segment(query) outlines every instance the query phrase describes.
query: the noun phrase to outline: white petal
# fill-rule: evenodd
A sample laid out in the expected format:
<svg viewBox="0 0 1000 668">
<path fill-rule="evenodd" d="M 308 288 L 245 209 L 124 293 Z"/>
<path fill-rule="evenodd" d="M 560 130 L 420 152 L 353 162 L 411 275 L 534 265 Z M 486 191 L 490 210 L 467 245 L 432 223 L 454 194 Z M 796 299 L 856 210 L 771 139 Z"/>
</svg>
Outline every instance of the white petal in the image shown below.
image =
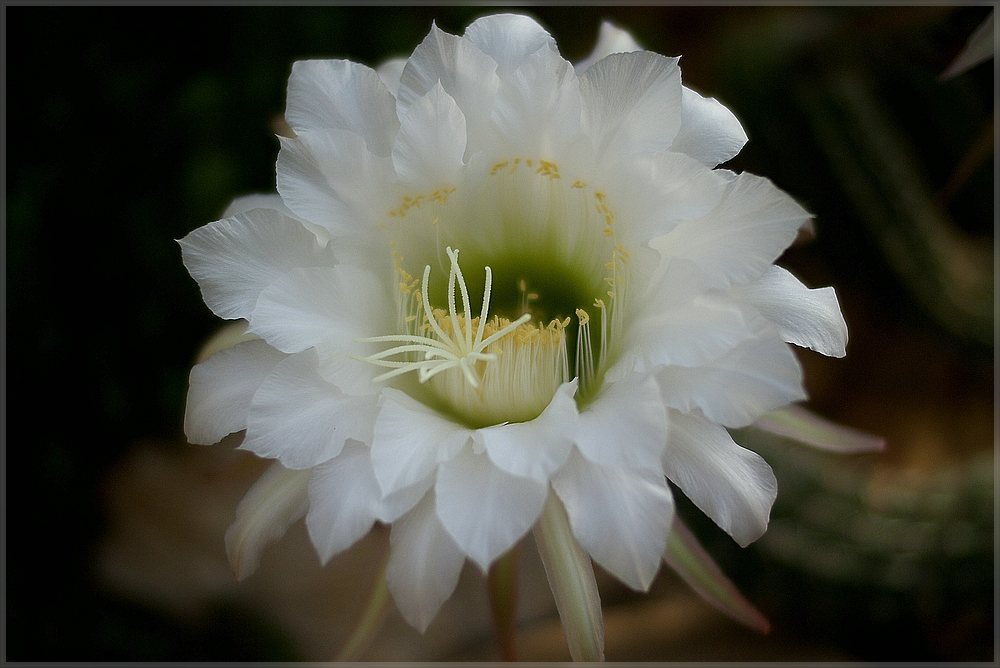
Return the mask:
<svg viewBox="0 0 1000 668">
<path fill-rule="evenodd" d="M 529 156 L 548 158 L 561 155 L 580 134 L 581 103 L 578 80 L 571 65 L 551 49 L 542 48 L 527 56 L 516 70 L 508 77 L 502 77 L 491 117 L 501 135 L 506 140 L 509 150 Z"/>
<path fill-rule="evenodd" d="M 277 188 L 284 202 L 295 214 L 324 228 L 334 237 L 347 236 L 368 240 L 375 227 L 372 221 L 384 217 L 394 202 L 391 187 L 396 178 L 390 157 L 380 157 L 370 152 L 359 135 L 343 130 L 327 130 L 304 133 L 295 138 L 279 138 L 281 144 L 276 167 Z"/>
<path fill-rule="evenodd" d="M 407 622 L 421 632 L 425 631 L 444 601 L 450 597 L 456 586 L 465 557 L 438 519 L 435 513 L 434 493 L 430 491 L 413 510 L 392 525 L 390 537 L 391 553 L 385 576 L 387 585 L 400 611 Z"/>
<path fill-rule="evenodd" d="M 643 50 L 627 31 L 618 28 L 605 20 L 600 27 L 598 41 L 592 53 L 585 59 L 575 65 L 576 73 L 581 74 L 594 64 L 606 56 L 616 53 L 623 53 L 639 51 Z"/>
<path fill-rule="evenodd" d="M 253 573 L 258 567 L 261 553 L 265 547 L 282 537 L 289 526 L 305 514 L 309 504 L 307 491 L 311 470 L 295 471 L 284 468 L 280 463 L 274 462 L 248 491 L 236 509 L 236 518 L 225 534 L 226 550 L 237 580 L 241 580 Z"/>
<path fill-rule="evenodd" d="M 494 132 L 490 119 L 490 114 L 500 80 L 496 74 L 497 63 L 467 40 L 444 32 L 434 25 L 424 40 L 413 52 L 400 78 L 398 94 L 400 106 L 404 108 L 414 103 L 439 83 L 458 105 L 466 119 L 469 141 L 466 149 L 467 155 L 480 149 Z"/>
<path fill-rule="evenodd" d="M 413 508 L 431 487 L 432 479 L 385 498 L 374 476 L 368 447 L 355 440 L 349 440 L 338 456 L 314 468 L 309 484 L 309 509 L 306 519 L 307 530 L 323 564 L 334 555 L 350 547 L 370 530 L 375 520 L 392 522 Z"/>
<path fill-rule="evenodd" d="M 310 538 L 323 564 L 327 563 L 331 557 L 347 549 L 368 532 L 375 522 L 377 510 L 380 506 L 381 492 L 375 479 L 369 459 L 368 448 L 357 441 L 349 441 L 340 454 L 315 468 L 309 482 L 309 510 L 305 520 Z"/>
<path fill-rule="evenodd" d="M 811 216 L 789 196 L 764 178 L 742 173 L 729 184 L 726 193 L 717 207 L 703 217 L 682 222 L 671 232 L 650 242 L 650 246 L 659 251 L 664 258 L 683 258 L 694 261 L 712 281 L 714 287 L 726 288 L 732 283 L 743 283 L 759 278 L 794 239 L 800 226 Z"/>
<path fill-rule="evenodd" d="M 610 55 L 588 69 L 580 78 L 580 94 L 583 101 L 583 130 L 591 137 L 598 161 L 641 153 L 661 152 L 669 148 L 681 125 L 681 88 L 678 58 L 667 58 L 658 54 L 643 51 Z"/>
<path fill-rule="evenodd" d="M 407 62 L 407 58 L 395 58 L 384 62 L 376 68 L 376 72 L 382 82 L 393 96 L 397 96 L 401 76 Z"/>
<path fill-rule="evenodd" d="M 391 331 L 395 310 L 380 281 L 366 269 L 352 265 L 339 265 L 331 268 L 316 268 L 293 270 L 267 288 L 261 295 L 251 317 L 249 330 L 283 352 L 294 353 L 315 347 L 320 357 L 320 374 L 348 394 L 358 395 L 372 392 L 370 381 L 379 367 L 350 358 L 351 354 L 365 356 L 376 352 L 371 344 L 358 343 L 356 339 Z"/>
<path fill-rule="evenodd" d="M 371 455 L 375 473 L 382 490 L 387 494 L 431 476 L 438 464 L 456 456 L 469 440 L 471 431 L 456 424 L 400 391 L 385 387 L 381 392 L 380 409 L 375 424 Z"/>
<path fill-rule="evenodd" d="M 395 99 L 374 70 L 363 65 L 345 60 L 306 60 L 294 62 L 288 82 L 286 120 L 297 134 L 330 129 L 346 130 L 362 137 L 373 154 L 388 156 L 399 125 L 395 108 Z"/>
<path fill-rule="evenodd" d="M 408 107 L 402 112 L 400 130 L 392 152 L 393 165 L 402 183 L 416 190 L 430 190 L 436 187 L 454 185 L 458 181 L 466 145 L 466 123 L 464 115 L 452 97 L 437 82 L 428 93 Z"/>
<path fill-rule="evenodd" d="M 667 416 L 657 383 L 651 378 L 633 376 L 615 383 L 605 383 L 596 399 L 580 413 L 576 444 L 581 453 L 590 461 L 608 466 L 649 470 L 662 474 L 660 456 L 667 442 Z"/>
<path fill-rule="evenodd" d="M 736 444 L 724 428 L 699 415 L 670 411 L 671 430 L 670 443 L 663 456 L 664 469 L 668 478 L 680 487 L 689 498 L 719 526 L 744 547 L 755 540 L 766 531 L 770 509 L 776 497 L 777 484 L 771 468 L 759 455 Z"/>
<path fill-rule="evenodd" d="M 347 439 L 352 438 L 370 444 L 377 407 L 375 395 L 356 397 L 347 395 L 317 374 L 318 358 L 314 350 L 306 350 L 279 362 L 254 395 L 248 418 L 246 438 L 239 447 L 253 452 L 264 458 L 275 458 L 288 468 L 301 469 L 315 466 L 339 454 Z"/>
<path fill-rule="evenodd" d="M 674 512 L 673 500 L 662 474 L 646 470 L 630 470 L 591 463 L 575 452 L 565 467 L 551 482 L 564 504 L 574 533 L 581 546 L 589 552 L 595 561 L 633 589 L 647 591 L 655 576 L 666 546 L 666 540 Z"/>
<path fill-rule="evenodd" d="M 285 207 L 279 195 L 275 194 L 268 194 L 256 193 L 233 199 L 223 212 L 221 218 L 227 218 L 259 208 L 276 210 L 290 217 L 294 217 L 290 210 Z"/>
<path fill-rule="evenodd" d="M 835 291 L 832 287 L 816 289 L 809 289 L 785 269 L 772 265 L 759 280 L 743 285 L 735 286 L 731 294 L 757 308 L 765 317 L 776 325 L 780 334 L 785 341 L 809 348 L 828 356 L 845 357 L 848 332 Z"/>
<path fill-rule="evenodd" d="M 741 308 L 715 296 L 700 295 L 689 301 L 660 310 L 650 308 L 648 313 L 637 319 L 630 335 L 638 352 L 643 356 L 650 368 L 666 365 L 692 367 L 709 363 L 751 337 L 754 333 L 747 321 Z"/>
<path fill-rule="evenodd" d="M 229 204 L 222 215 L 222 218 L 228 218 L 257 209 L 270 209 L 275 210 L 288 217 L 296 220 L 316 236 L 320 247 L 326 247 L 329 240 L 329 234 L 326 229 L 297 216 L 286 206 L 280 195 L 275 194 L 253 194 L 236 198 Z"/>
<path fill-rule="evenodd" d="M 532 19 L 526 16 L 509 14 L 498 14 L 483 17 L 472 23 L 466 30 L 463 36 L 497 63 L 499 73 L 503 75 L 516 69 L 525 57 L 544 47 L 556 52 L 556 44 L 551 35 Z"/>
<path fill-rule="evenodd" d="M 705 98 L 687 87 L 683 87 L 682 106 L 682 123 L 670 149 L 684 153 L 710 167 L 726 162 L 736 156 L 747 142 L 747 136 L 739 121 L 733 113 L 714 98 Z"/>
<path fill-rule="evenodd" d="M 473 559 L 485 573 L 494 560 L 513 546 L 531 527 L 540 513 L 546 497 L 547 485 L 532 479 L 512 475 L 497 468 L 485 454 L 474 454 L 468 448 L 451 460 L 440 465 L 436 485 L 436 511 L 441 522 L 467 556 Z"/>
<path fill-rule="evenodd" d="M 277 363 L 287 356 L 259 340 L 252 340 L 220 351 L 204 362 L 192 367 L 185 413 L 184 430 L 189 442 L 196 444 L 209 444 L 217 442 L 229 434 L 246 428 L 248 411 L 254 394 Z"/>
<path fill-rule="evenodd" d="M 601 177 L 616 194 L 614 208 L 622 220 L 629 220 L 629 228 L 623 231 L 628 235 L 635 235 L 635 241 L 643 245 L 651 239 L 668 233 L 682 221 L 703 216 L 716 207 L 725 192 L 729 179 L 719 170 L 711 170 L 683 153 L 665 151 L 655 154 L 637 156 L 623 164 L 617 163 L 602 171 Z"/>
<path fill-rule="evenodd" d="M 257 209 L 199 227 L 179 241 L 185 266 L 199 284 L 205 302 L 216 315 L 225 319 L 248 318 L 262 290 L 289 270 L 296 267 L 331 266 L 335 263 L 332 250 L 321 245 L 316 236 L 297 221 L 275 210 Z"/>
<path fill-rule="evenodd" d="M 802 371 L 797 359 L 787 345 L 780 341 L 776 334 L 772 337 L 760 336 L 749 339 L 721 357 L 704 366 L 696 367 L 669 366 L 656 373 L 666 405 L 684 412 L 701 409 L 709 419 L 729 427 L 745 426 L 769 411 L 806 398 L 802 385 Z"/>
<path fill-rule="evenodd" d="M 522 423 L 510 423 L 479 429 L 477 434 L 490 458 L 500 469 L 518 476 L 527 476 L 544 483 L 566 461 L 577 432 L 578 413 L 573 396 L 578 388 L 576 379 L 561 385 L 544 411 L 536 419 Z"/>
</svg>

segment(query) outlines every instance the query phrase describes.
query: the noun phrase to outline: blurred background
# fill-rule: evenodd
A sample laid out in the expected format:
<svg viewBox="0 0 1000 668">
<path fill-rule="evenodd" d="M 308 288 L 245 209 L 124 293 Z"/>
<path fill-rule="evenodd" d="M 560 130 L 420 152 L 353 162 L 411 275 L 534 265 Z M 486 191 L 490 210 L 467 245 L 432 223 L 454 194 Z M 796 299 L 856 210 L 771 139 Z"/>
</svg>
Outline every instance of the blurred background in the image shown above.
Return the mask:
<svg viewBox="0 0 1000 668">
<path fill-rule="evenodd" d="M 274 190 L 275 128 L 292 61 L 309 57 L 345 57 L 371 65 L 411 52 L 434 22 L 458 35 L 473 19 L 498 7 L 127 8 L 5 7 L 6 32 L 22 45 L 6 49 L 6 660 L 324 660 L 337 655 L 359 614 L 387 533 L 380 529 L 321 569 L 300 523 L 265 556 L 259 572 L 237 585 L 226 562 L 222 538 L 241 496 L 264 467 L 231 439 L 211 448 L 187 445 L 181 429 L 187 376 L 199 345 L 220 326 L 182 266 L 176 239 L 217 217 L 234 195 Z M 773 624 L 767 637 L 742 629 L 699 600 L 671 572 L 663 572 L 645 597 L 600 574 L 610 660 L 992 660 L 994 656 L 994 61 L 990 59 L 946 81 L 940 77 L 992 7 L 710 7 L 532 8 L 570 61 L 587 56 L 604 18 L 630 31 L 645 48 L 681 58 L 684 83 L 726 103 L 743 122 L 751 141 L 727 167 L 768 176 L 816 215 L 816 237 L 789 250 L 780 262 L 813 287 L 835 285 L 852 335 L 846 359 L 836 360 L 799 350 L 814 411 L 888 439 L 880 455 L 830 456 L 745 431 L 737 439 L 761 452 L 775 468 L 780 488 L 768 534 L 744 551 L 681 498 L 678 509 L 718 562 Z M 366 660 L 497 659 L 482 577 L 467 566 L 458 590 L 423 637 L 391 611 Z M 519 640 L 523 659 L 568 659 L 554 606 L 529 537 L 523 549 Z"/>
</svg>

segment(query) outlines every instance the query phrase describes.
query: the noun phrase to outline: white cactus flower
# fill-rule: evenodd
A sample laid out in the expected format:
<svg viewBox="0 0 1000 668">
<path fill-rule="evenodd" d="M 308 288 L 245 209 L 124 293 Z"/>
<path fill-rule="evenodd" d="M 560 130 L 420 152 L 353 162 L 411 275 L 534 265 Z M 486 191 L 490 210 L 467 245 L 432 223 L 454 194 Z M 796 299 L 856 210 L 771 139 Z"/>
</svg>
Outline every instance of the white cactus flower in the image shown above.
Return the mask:
<svg viewBox="0 0 1000 668">
<path fill-rule="evenodd" d="M 225 216 L 180 240 L 184 262 L 218 317 L 249 321 L 247 339 L 193 368 L 185 431 L 194 443 L 211 443 L 245 428 L 242 448 L 278 462 L 245 501 L 227 540 L 239 574 L 253 569 L 262 547 L 302 515 L 322 562 L 355 543 L 377 522 L 392 523 L 387 584 L 406 621 L 423 631 L 452 592 L 467 557 L 484 571 L 534 527 L 550 494 L 563 505 L 574 538 L 592 559 L 633 589 L 647 590 L 665 556 L 675 513 L 668 478 L 742 546 L 764 533 L 776 491 L 775 477 L 762 458 L 734 443 L 726 429 L 748 425 L 764 414 L 804 398 L 801 368 L 787 342 L 842 357 L 848 333 L 832 288 L 810 290 L 774 262 L 811 215 L 765 178 L 715 168 L 741 150 L 747 136 L 729 109 L 682 86 L 678 60 L 641 50 L 627 33 L 606 25 L 595 53 L 576 68 L 560 56 L 552 37 L 532 19 L 514 14 L 479 18 L 459 37 L 434 28 L 408 59 L 375 70 L 343 59 L 295 62 L 289 82 L 286 118 L 296 137 L 282 139 L 277 164 L 277 196 L 239 199 Z"/>
</svg>

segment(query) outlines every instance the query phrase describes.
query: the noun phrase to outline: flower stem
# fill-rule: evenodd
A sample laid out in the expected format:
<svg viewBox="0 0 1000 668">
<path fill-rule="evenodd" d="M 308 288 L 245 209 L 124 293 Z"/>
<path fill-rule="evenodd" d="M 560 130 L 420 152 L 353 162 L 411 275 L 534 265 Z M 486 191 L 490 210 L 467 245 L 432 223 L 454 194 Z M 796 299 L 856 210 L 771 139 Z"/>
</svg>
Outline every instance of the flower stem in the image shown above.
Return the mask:
<svg viewBox="0 0 1000 668">
<path fill-rule="evenodd" d="M 335 661 L 357 661 L 362 654 L 367 648 L 380 628 L 388 610 L 389 593 L 385 578 L 385 574 L 389 559 L 388 548 L 379 569 L 365 610 L 361 619 L 344 647 L 336 657 Z"/>
<path fill-rule="evenodd" d="M 542 560 L 564 629 L 570 654 L 574 661 L 604 661 L 604 632 L 600 600 L 592 565 L 588 556 L 574 539 L 565 508 L 551 488 L 541 515 L 533 530 L 533 534 Z"/>
<path fill-rule="evenodd" d="M 517 619 L 518 587 L 519 582 L 520 544 L 517 545 L 497 560 L 489 570 L 488 579 L 489 598 L 501 656 L 503 661 L 518 661 L 515 631 Z"/>
</svg>

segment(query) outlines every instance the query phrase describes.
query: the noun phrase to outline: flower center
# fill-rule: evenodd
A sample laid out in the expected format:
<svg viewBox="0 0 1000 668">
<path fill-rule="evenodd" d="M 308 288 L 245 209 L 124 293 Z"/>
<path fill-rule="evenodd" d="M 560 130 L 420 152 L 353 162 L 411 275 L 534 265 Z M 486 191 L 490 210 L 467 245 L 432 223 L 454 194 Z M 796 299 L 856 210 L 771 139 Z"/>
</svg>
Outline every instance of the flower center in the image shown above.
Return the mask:
<svg viewBox="0 0 1000 668">
<path fill-rule="evenodd" d="M 576 376 L 581 381 L 576 397 L 581 406 L 593 397 L 614 354 L 612 340 L 621 327 L 627 255 L 616 239 L 614 214 L 604 193 L 561 173 L 556 163 L 537 159 L 489 161 L 480 154 L 464 166 L 458 181 L 426 194 L 410 193 L 382 222 L 399 278 L 397 331 L 362 341 L 387 344 L 386 349 L 362 359 L 387 370 L 373 380 L 387 381 L 422 402 L 473 427 L 531 420 L 543 411 L 560 385 Z M 458 247 L 462 247 L 463 265 L 485 268 L 466 276 L 458 263 Z M 448 281 L 430 282 L 431 267 L 448 272 Z M 424 270 L 419 280 L 406 271 L 415 263 Z M 473 303 L 481 290 L 482 304 Z"/>
<path fill-rule="evenodd" d="M 374 378 L 373 382 L 380 382 L 415 371 L 419 384 L 428 386 L 434 403 L 480 427 L 505 421 L 516 422 L 530 420 L 542 412 L 561 383 L 570 380 L 565 331 L 570 319 L 554 320 L 544 327 L 530 323 L 532 316 L 529 312 L 512 321 L 497 315 L 488 318 L 492 284 L 492 269 L 485 266 L 485 287 L 480 315 L 472 319 L 468 287 L 458 261 L 459 250 L 448 247 L 446 252 L 450 262 L 447 309 L 432 309 L 428 294 L 431 266 L 425 266 L 419 294 L 414 281 L 401 283 L 413 300 L 401 322 L 406 333 L 364 338 L 358 341 L 398 344 L 378 353 L 359 359 L 390 370 Z M 463 310 L 458 310 L 459 294 Z M 409 311 L 420 310 L 420 317 Z"/>
</svg>

